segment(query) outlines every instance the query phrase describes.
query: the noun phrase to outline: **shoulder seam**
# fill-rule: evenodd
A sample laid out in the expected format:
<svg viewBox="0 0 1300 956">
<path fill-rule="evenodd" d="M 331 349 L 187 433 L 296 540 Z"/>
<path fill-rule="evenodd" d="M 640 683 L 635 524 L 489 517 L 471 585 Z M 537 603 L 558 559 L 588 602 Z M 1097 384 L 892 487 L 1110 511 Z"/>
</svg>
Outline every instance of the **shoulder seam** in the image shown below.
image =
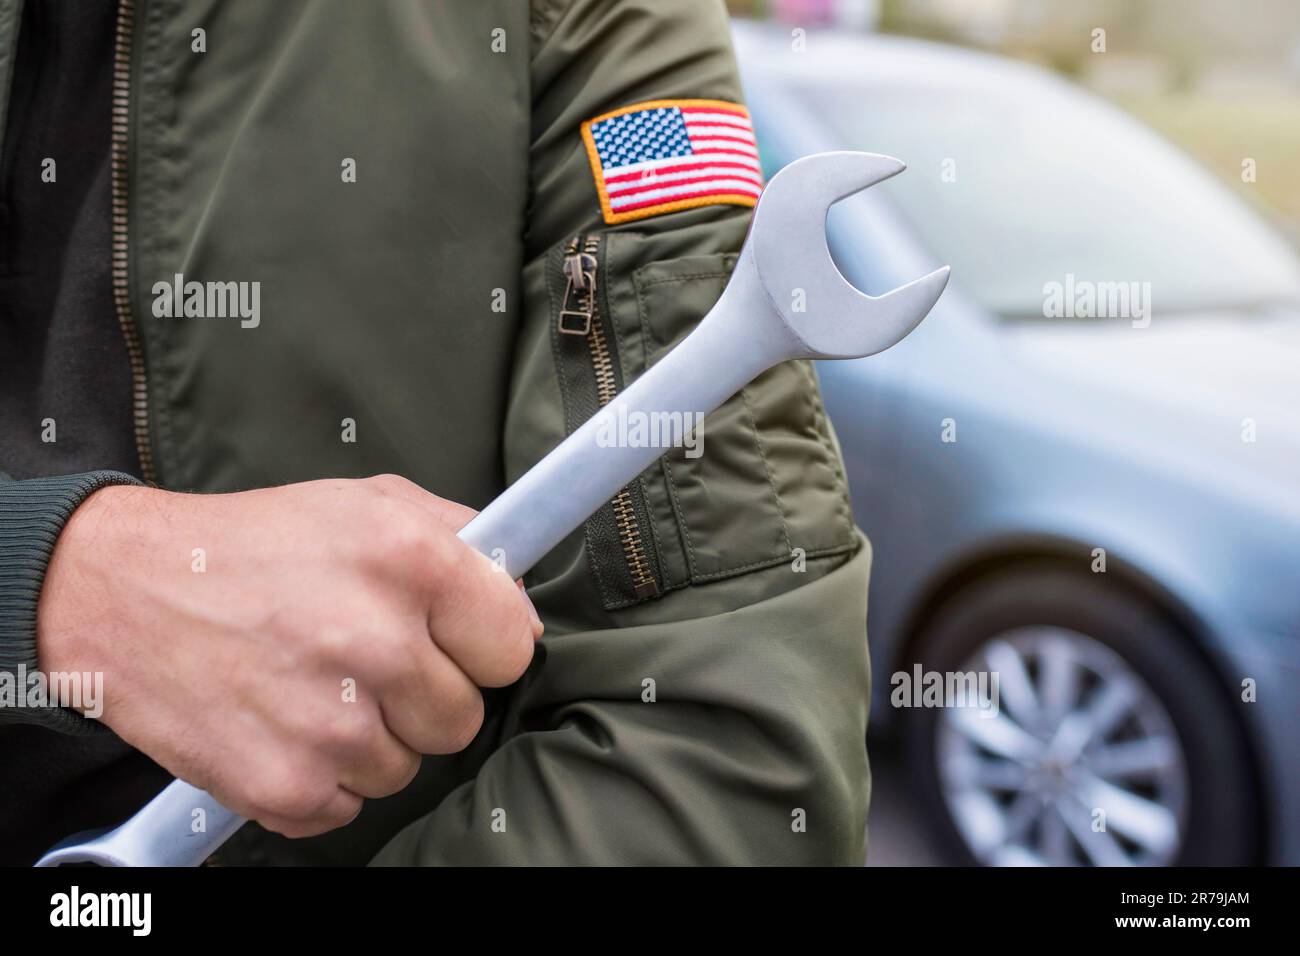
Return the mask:
<svg viewBox="0 0 1300 956">
<path fill-rule="evenodd" d="M 550 37 L 562 15 L 572 4 L 574 0 L 532 0 L 529 23 L 531 36 L 532 51 L 534 55 Z"/>
</svg>

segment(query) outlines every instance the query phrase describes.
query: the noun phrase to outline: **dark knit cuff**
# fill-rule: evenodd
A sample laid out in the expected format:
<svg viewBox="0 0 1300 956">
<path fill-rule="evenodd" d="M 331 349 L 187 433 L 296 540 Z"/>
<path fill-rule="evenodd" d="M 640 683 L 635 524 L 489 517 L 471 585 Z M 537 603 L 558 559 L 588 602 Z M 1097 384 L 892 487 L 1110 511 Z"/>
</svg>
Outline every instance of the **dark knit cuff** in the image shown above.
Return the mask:
<svg viewBox="0 0 1300 956">
<path fill-rule="evenodd" d="M 19 681 L 20 666 L 27 676 L 38 670 L 36 641 L 37 609 L 46 572 L 59 536 L 76 507 L 95 490 L 110 485 L 141 484 L 137 479 L 119 472 L 100 471 L 83 474 L 10 481 L 0 480 L 0 680 L 10 683 L 16 702 L 0 696 L 0 723 L 34 723 L 69 734 L 107 733 L 107 727 L 70 709 L 57 706 L 40 707 L 10 706 L 24 699 L 24 682 Z"/>
</svg>

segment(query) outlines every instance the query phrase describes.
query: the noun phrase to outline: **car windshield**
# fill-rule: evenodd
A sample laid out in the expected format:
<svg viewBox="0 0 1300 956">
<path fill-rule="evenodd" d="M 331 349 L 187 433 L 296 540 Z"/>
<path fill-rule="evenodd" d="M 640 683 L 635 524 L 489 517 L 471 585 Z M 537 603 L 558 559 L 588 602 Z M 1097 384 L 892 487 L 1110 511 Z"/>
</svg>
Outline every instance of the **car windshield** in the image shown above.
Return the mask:
<svg viewBox="0 0 1300 956">
<path fill-rule="evenodd" d="M 961 286 L 989 311 L 1007 318 L 1044 317 L 1048 283 L 1147 283 L 1153 311 L 1165 315 L 1222 308 L 1247 309 L 1300 299 L 1300 267 L 1291 248 L 1248 209 L 1178 151 L 1117 110 L 1051 81 L 1031 76 L 1023 86 L 981 89 L 939 84 L 922 89 L 848 88 L 805 90 L 800 98 L 830 118 L 844 146 L 899 156 L 909 164 L 908 172 L 882 187 L 898 203 L 921 239 L 940 260 L 950 263 Z"/>
</svg>

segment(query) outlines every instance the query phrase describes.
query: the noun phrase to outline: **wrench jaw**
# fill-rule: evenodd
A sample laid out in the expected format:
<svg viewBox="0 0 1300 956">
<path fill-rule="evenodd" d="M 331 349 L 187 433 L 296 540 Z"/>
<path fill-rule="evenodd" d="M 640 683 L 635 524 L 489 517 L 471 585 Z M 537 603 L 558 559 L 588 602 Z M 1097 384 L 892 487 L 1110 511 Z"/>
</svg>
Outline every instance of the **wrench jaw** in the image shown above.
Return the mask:
<svg viewBox="0 0 1300 956">
<path fill-rule="evenodd" d="M 773 177 L 761 196 L 752 221 L 746 249 L 772 307 L 802 345 L 808 358 L 855 358 L 874 354 L 891 347 L 912 331 L 929 312 L 945 288 L 950 270 L 946 266 L 877 298 L 861 292 L 842 275 L 832 259 L 826 235 L 826 218 L 832 204 L 901 172 L 906 165 L 891 157 L 859 152 L 834 152 L 811 155 L 791 163 Z"/>
<path fill-rule="evenodd" d="M 848 311 L 834 317 L 842 326 L 836 330 L 836 351 L 829 351 L 830 341 L 824 341 L 817 357 L 837 359 L 863 357 L 883 351 L 896 344 L 913 331 L 929 313 L 946 287 L 951 271 L 947 265 L 910 282 L 880 297 L 872 297 L 853 290 L 864 301 L 856 312 Z"/>
</svg>

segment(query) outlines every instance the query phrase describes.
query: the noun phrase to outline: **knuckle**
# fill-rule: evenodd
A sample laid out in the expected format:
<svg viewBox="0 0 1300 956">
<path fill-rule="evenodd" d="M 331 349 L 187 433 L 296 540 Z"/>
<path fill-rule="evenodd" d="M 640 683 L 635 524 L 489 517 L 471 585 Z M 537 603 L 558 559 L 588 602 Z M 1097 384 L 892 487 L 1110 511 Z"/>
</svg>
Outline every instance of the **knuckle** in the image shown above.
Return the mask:
<svg viewBox="0 0 1300 956">
<path fill-rule="evenodd" d="M 236 807 L 246 816 L 256 819 L 261 819 L 268 816 L 280 817 L 284 806 L 280 790 L 270 780 L 254 776 L 245 781 L 234 803 L 243 804 Z"/>
<path fill-rule="evenodd" d="M 305 781 L 295 791 L 291 792 L 289 797 L 291 804 L 296 810 L 296 816 L 310 820 L 319 820 L 326 819 L 335 795 L 338 791 L 337 787 L 318 781 Z"/>
<path fill-rule="evenodd" d="M 316 733 L 319 745 L 330 752 L 351 752 L 369 745 L 374 739 L 380 723 L 379 717 L 371 707 L 356 702 L 346 703 L 341 702 L 334 708 L 334 712 L 329 718 L 318 723 Z"/>
<path fill-rule="evenodd" d="M 311 817 L 293 818 L 270 817 L 259 821 L 264 827 L 292 839 L 299 839 L 317 836 L 346 825 L 354 820 L 359 815 L 364 801 L 359 797 L 337 790 L 327 809 Z"/>
<path fill-rule="evenodd" d="M 322 815 L 321 820 L 325 825 L 324 830 L 331 830 L 347 825 L 357 818 L 361 811 L 365 801 L 359 796 L 344 793 L 339 791 L 330 806 L 330 811 Z"/>
<path fill-rule="evenodd" d="M 430 741 L 432 754 L 446 754 L 459 752 L 470 745 L 481 729 L 484 719 L 484 704 L 482 696 L 476 689 L 472 689 L 461 701 L 438 721 L 438 731 Z"/>
<path fill-rule="evenodd" d="M 338 621 L 326 621 L 311 630 L 311 642 L 321 659 L 340 664 L 347 664 L 361 659 L 362 652 L 369 652 L 354 626 Z"/>
<path fill-rule="evenodd" d="M 418 755 L 410 752 L 406 752 L 392 756 L 376 775 L 376 782 L 384 795 L 394 794 L 404 789 L 414 779 L 420 767 L 420 760 Z"/>
<path fill-rule="evenodd" d="M 387 568 L 421 567 L 428 562 L 431 552 L 430 544 L 419 520 L 420 517 L 413 506 L 395 499 L 390 499 L 377 504 L 374 519 L 371 545 L 379 562 Z"/>
<path fill-rule="evenodd" d="M 365 671 L 374 681 L 377 688 L 382 689 L 401 680 L 409 668 L 412 657 L 418 650 L 421 642 L 427 642 L 427 631 L 418 631 L 409 627 L 394 627 L 377 633 L 367 642 L 364 661 Z"/>
<path fill-rule="evenodd" d="M 368 485 L 386 494 L 407 492 L 417 487 L 414 483 L 399 475 L 392 473 L 383 473 L 367 479 Z"/>
<path fill-rule="evenodd" d="M 265 816 L 284 821 L 304 821 L 319 817 L 328 806 L 336 790 L 329 782 L 312 773 L 302 770 L 291 770 L 277 773 L 273 776 L 262 776 L 247 787 L 246 798 L 255 811 L 249 815 L 257 819 Z"/>
</svg>

